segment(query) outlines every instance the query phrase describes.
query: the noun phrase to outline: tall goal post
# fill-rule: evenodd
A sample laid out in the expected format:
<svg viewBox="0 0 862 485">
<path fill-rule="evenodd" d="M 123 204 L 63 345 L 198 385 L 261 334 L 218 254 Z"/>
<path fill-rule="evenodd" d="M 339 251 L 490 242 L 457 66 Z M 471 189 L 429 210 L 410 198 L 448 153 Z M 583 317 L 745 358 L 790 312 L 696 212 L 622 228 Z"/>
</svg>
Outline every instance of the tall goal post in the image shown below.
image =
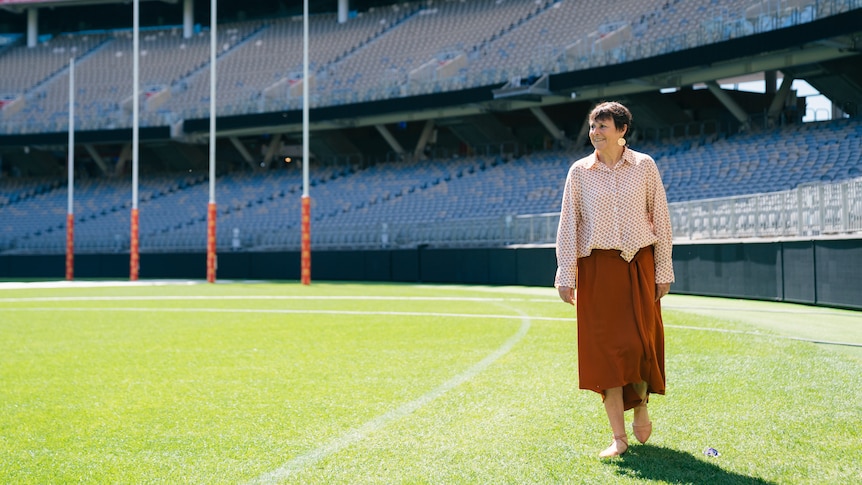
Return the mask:
<svg viewBox="0 0 862 485">
<path fill-rule="evenodd" d="M 211 0 L 210 60 L 210 108 L 209 131 L 209 198 L 207 210 L 207 281 L 215 284 L 217 265 L 217 240 L 216 221 L 217 217 L 215 180 L 216 176 L 216 89 L 217 67 L 216 63 L 217 25 L 217 0 Z"/>
<path fill-rule="evenodd" d="M 302 132 L 303 140 L 302 155 L 303 189 L 302 196 L 301 229 L 301 284 L 310 286 L 311 280 L 311 201 L 309 193 L 309 83 L 308 75 L 309 57 L 309 37 L 308 0 L 303 0 L 303 47 L 302 110 Z"/>
<path fill-rule="evenodd" d="M 68 176 L 67 184 L 68 188 L 67 206 L 66 229 L 66 245 L 65 276 L 66 280 L 71 281 L 74 277 L 74 166 L 75 132 L 74 105 L 75 101 L 75 61 L 74 57 L 70 59 L 69 70 L 69 111 L 67 176 Z"/>
<path fill-rule="evenodd" d="M 139 39 L 140 35 L 140 0 L 133 0 L 133 93 L 132 100 L 133 104 L 132 145 L 132 202 L 130 232 L 130 281 L 137 281 L 139 276 L 140 259 L 139 250 L 139 223 L 138 194 L 139 152 L 139 90 L 140 44 Z"/>
</svg>

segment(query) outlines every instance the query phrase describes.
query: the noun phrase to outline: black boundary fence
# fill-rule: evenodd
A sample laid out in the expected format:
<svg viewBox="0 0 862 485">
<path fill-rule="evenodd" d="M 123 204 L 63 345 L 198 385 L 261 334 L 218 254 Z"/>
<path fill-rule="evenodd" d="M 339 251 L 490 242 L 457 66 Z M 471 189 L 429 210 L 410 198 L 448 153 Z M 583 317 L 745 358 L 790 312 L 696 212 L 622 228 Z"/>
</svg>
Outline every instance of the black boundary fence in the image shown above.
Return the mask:
<svg viewBox="0 0 862 485">
<path fill-rule="evenodd" d="M 818 239 L 785 241 L 679 244 L 674 247 L 675 282 L 671 293 L 800 303 L 862 310 L 862 239 Z M 312 257 L 312 281 L 353 281 L 543 286 L 552 288 L 556 263 L 554 249 L 550 247 L 449 249 L 421 247 L 412 249 L 338 251 L 315 251 Z M 300 255 L 298 251 L 282 252 L 229 252 L 218 255 L 218 280 L 298 280 L 300 276 Z M 206 253 L 146 253 L 141 255 L 140 274 L 141 279 L 206 279 Z M 8 255 L 0 257 L 0 279 L 63 279 L 65 275 L 65 255 Z M 75 256 L 75 278 L 80 279 L 127 279 L 129 275 L 129 255 L 121 254 L 84 254 Z"/>
</svg>

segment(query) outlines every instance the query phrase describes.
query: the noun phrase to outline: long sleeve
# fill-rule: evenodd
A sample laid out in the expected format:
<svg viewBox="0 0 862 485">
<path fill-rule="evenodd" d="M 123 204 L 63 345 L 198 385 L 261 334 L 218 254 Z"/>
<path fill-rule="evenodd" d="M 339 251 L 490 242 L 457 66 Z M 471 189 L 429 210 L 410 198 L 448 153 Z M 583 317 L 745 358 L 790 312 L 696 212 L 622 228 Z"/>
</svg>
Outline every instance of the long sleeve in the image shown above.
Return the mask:
<svg viewBox="0 0 862 485">
<path fill-rule="evenodd" d="M 672 228 L 665 190 L 657 167 L 653 164 L 650 173 L 650 179 L 648 189 L 649 204 L 648 208 L 657 240 L 654 245 L 655 251 L 656 277 L 656 283 L 672 283 L 675 279 L 672 262 Z"/>
<path fill-rule="evenodd" d="M 555 281 L 555 287 L 565 286 L 566 287 L 577 288 L 577 239 L 579 203 L 578 185 L 575 179 L 575 169 L 573 165 L 568 172 L 563 193 L 560 218 L 557 232 L 556 245 L 556 255 L 558 266 Z"/>
</svg>

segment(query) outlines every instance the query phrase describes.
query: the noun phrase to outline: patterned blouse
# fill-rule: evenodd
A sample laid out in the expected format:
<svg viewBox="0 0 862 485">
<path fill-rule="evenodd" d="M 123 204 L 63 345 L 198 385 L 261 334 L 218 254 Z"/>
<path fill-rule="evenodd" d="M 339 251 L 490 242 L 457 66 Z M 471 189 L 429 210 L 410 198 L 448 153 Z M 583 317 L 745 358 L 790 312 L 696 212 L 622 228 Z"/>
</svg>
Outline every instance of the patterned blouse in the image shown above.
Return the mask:
<svg viewBox="0 0 862 485">
<path fill-rule="evenodd" d="M 589 256 L 593 249 L 613 249 L 621 251 L 621 257 L 630 262 L 640 248 L 655 245 L 656 283 L 672 283 L 674 279 L 672 260 L 672 232 L 666 195 L 655 161 L 648 155 L 625 148 L 621 161 L 611 168 L 599 161 L 596 153 L 576 161 L 569 170 L 565 185 L 557 237 L 556 254 L 558 265 L 554 286 L 577 287 L 577 258 Z"/>
</svg>

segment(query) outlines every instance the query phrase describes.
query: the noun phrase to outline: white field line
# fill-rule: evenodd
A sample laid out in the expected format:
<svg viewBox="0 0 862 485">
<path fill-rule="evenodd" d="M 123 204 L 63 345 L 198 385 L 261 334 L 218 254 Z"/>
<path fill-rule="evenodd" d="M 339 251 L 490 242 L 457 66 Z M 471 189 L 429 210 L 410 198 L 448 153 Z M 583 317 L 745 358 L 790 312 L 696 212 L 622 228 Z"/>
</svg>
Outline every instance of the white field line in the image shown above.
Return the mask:
<svg viewBox="0 0 862 485">
<path fill-rule="evenodd" d="M 131 295 L 124 296 L 23 297 L 0 298 L 0 303 L 55 302 L 78 302 L 161 301 L 204 301 L 223 300 L 238 301 L 247 300 L 270 301 L 452 301 L 501 303 L 506 302 L 559 303 L 555 298 L 452 297 L 446 296 L 427 297 L 419 296 L 330 295 L 326 296 L 296 295 L 200 295 L 188 296 L 166 295 L 153 295 L 147 296 Z M 218 313 L 223 312 L 248 313 L 298 314 L 365 315 L 505 319 L 522 318 L 514 315 L 412 312 L 386 312 L 331 310 L 260 309 L 172 308 L 120 307 L 77 308 L 73 307 L 57 308 L 25 308 L 5 307 L 4 311 L 97 311 L 140 312 L 201 312 Z M 862 347 L 862 343 L 842 342 L 761 333 L 756 331 L 748 331 L 666 324 L 665 327 L 701 331 L 750 335 L 768 338 L 780 338 L 822 344 Z M 767 313 L 822 314 L 857 317 L 854 313 L 833 312 L 827 310 L 797 310 L 733 308 L 732 311 L 746 311 Z M 728 308 L 696 305 L 663 305 L 663 309 L 684 311 L 703 310 L 719 312 L 728 310 Z M 574 317 L 550 317 L 530 316 L 531 320 L 544 321 L 575 321 Z"/>
<path fill-rule="evenodd" d="M 236 301 L 247 300 L 267 300 L 276 301 L 283 300 L 288 301 L 292 300 L 299 301 L 328 301 L 364 300 L 373 301 L 456 301 L 479 302 L 547 302 L 556 300 L 540 299 L 501 298 L 467 297 L 375 296 L 313 296 L 291 295 L 213 295 L 205 296 L 201 295 L 193 296 L 161 295 L 133 295 L 129 296 L 80 296 L 58 297 L 18 297 L 0 298 L 0 302 L 53 302 L 76 301 L 193 301 L 232 300 Z"/>
<path fill-rule="evenodd" d="M 263 484 L 278 483 L 293 474 L 363 439 L 370 434 L 383 428 L 392 422 L 407 416 L 458 386 L 470 380 L 507 353 L 528 333 L 533 317 L 522 315 L 496 315 L 441 313 L 309 310 L 258 309 L 137 308 L 121 307 L 75 308 L 4 308 L 4 311 L 57 311 L 61 312 L 76 311 L 155 312 L 258 313 L 355 315 L 410 316 L 437 316 L 461 318 L 486 318 L 509 319 L 517 318 L 521 320 L 520 328 L 500 347 L 476 364 L 420 397 L 374 418 L 319 447 L 291 459 L 275 470 L 263 474 L 248 483 Z M 55 299 L 52 301 L 100 301 L 135 300 L 139 298 L 113 297 L 71 297 Z M 500 302 L 504 299 L 444 298 L 415 298 L 423 300 L 457 300 Z M 53 299 L 0 299 L 0 301 L 49 301 Z M 172 300 L 186 298 L 162 297 L 142 297 L 146 299 Z M 380 297 L 389 300 L 410 300 L 414 298 Z M 313 299 L 347 299 L 343 297 L 325 297 Z M 202 299 L 225 299 L 221 297 L 205 297 Z M 379 299 L 364 297 L 354 297 L 350 299 Z M 538 317 L 537 319 L 562 320 Z M 233 299 L 248 299 L 248 297 L 238 297 Z M 300 297 L 294 299 L 312 299 L 307 297 Z"/>
<path fill-rule="evenodd" d="M 355 428 L 319 447 L 292 458 L 276 469 L 259 476 L 248 483 L 255 484 L 273 484 L 283 481 L 292 474 L 301 471 L 307 467 L 338 452 L 354 443 L 362 440 L 367 436 L 383 428 L 392 422 L 407 416 L 462 384 L 469 381 L 511 350 L 527 333 L 531 324 L 530 317 L 523 316 L 518 331 L 513 335 L 499 348 L 479 362 L 441 385 L 416 399 L 387 412 Z"/>
<path fill-rule="evenodd" d="M 313 296 L 297 295 L 193 295 L 189 296 L 167 295 L 130 295 L 128 296 L 90 296 L 14 297 L 0 298 L 0 303 L 100 301 L 215 301 L 220 300 L 239 301 L 246 300 L 269 301 L 346 301 L 350 300 L 365 301 L 451 301 L 474 302 L 519 302 L 560 304 L 560 300 L 556 298 L 519 298 L 497 297 L 461 297 L 439 296 L 392 296 L 346 295 Z M 702 310 L 706 311 L 723 312 L 727 311 L 761 313 L 844 316 L 857 319 L 862 312 L 836 311 L 829 309 L 778 309 L 711 306 L 695 305 L 665 304 L 661 307 L 668 310 L 693 311 Z"/>
<path fill-rule="evenodd" d="M 555 321 L 575 321 L 574 317 L 570 318 L 550 317 L 537 317 L 518 315 L 406 312 L 264 309 L 167 308 L 102 307 L 84 308 L 7 308 L 3 311 L 43 312 L 61 311 L 171 312 L 305 314 L 407 316 L 504 319 L 520 318 L 522 323 L 517 332 L 498 349 L 478 363 L 434 389 L 414 400 L 404 404 L 357 427 L 321 446 L 293 458 L 274 470 L 261 475 L 249 483 L 269 484 L 279 482 L 293 474 L 363 439 L 370 434 L 383 428 L 393 421 L 407 416 L 458 386 L 470 380 L 512 349 L 528 332 L 532 320 Z M 548 299 L 535 300 L 491 298 L 409 297 L 333 296 L 322 297 L 292 296 L 226 296 L 176 297 L 175 296 L 121 297 L 106 297 L 16 298 L 0 299 L 0 302 L 91 301 L 168 300 L 241 300 L 245 299 L 270 300 L 413 300 L 482 301 L 493 302 L 514 301 L 553 301 Z M 675 325 L 665 325 L 665 327 L 689 330 L 751 335 L 767 338 L 779 338 L 819 343 L 858 346 L 862 344 L 819 341 L 795 337 L 765 334 L 757 332 Z"/>
<path fill-rule="evenodd" d="M 7 307 L 1 309 L 5 312 L 17 311 L 26 312 L 101 312 L 105 311 L 120 312 L 186 313 L 239 313 L 262 314 L 312 314 L 335 315 L 364 316 L 374 315 L 383 316 L 438 317 L 498 319 L 516 319 L 529 318 L 533 320 L 556 321 L 574 321 L 574 318 L 542 317 L 529 317 L 518 315 L 426 312 L 369 311 L 331 310 L 310 309 L 306 310 L 282 309 L 247 309 L 225 308 L 174 308 L 120 307 L 54 307 L 48 308 Z"/>
<path fill-rule="evenodd" d="M 166 295 L 131 295 L 125 296 L 14 297 L 0 298 L 0 303 L 55 302 L 103 302 L 135 301 L 251 301 L 450 301 L 473 302 L 498 302 L 561 303 L 555 298 L 454 297 L 446 296 L 387 296 L 353 295 L 306 296 L 302 295 L 196 295 L 188 296 Z M 839 316 L 858 318 L 858 313 L 831 311 L 827 309 L 822 310 L 800 309 L 731 308 L 714 306 L 688 305 L 663 305 L 663 310 L 694 311 L 702 310 L 718 312 L 727 311 L 784 314 L 801 314 Z M 252 311 L 279 313 L 327 313 L 326 310 L 257 310 Z M 181 309 L 107 308 L 103 310 L 128 311 L 184 311 Z M 757 332 L 740 332 L 721 329 L 699 328 L 699 330 L 764 335 Z M 422 313 L 429 316 L 477 317 L 471 314 L 436 314 Z M 375 313 L 389 315 L 415 316 L 415 313 L 393 312 Z M 535 320 L 568 320 L 568 318 L 530 317 Z M 488 318 L 519 318 L 509 315 L 482 315 Z M 49 310 L 75 311 L 75 308 L 54 308 Z M 796 338 L 800 340 L 821 343 L 838 343 Z M 221 311 L 243 312 L 248 310 L 225 309 Z M 193 311 L 213 311 L 213 309 L 196 309 Z M 676 328 L 695 328 L 678 326 Z M 665 325 L 672 329 L 674 325 Z M 6 308 L 11 311 L 16 308 Z"/>
<path fill-rule="evenodd" d="M 307 309 L 247 309 L 225 308 L 163 308 L 129 307 L 4 307 L 2 311 L 41 312 L 89 312 L 93 311 L 181 313 L 185 312 L 271 314 L 313 314 L 367 316 L 371 315 L 386 316 L 464 318 L 505 319 L 509 320 L 523 317 L 518 315 L 427 312 L 367 311 Z M 828 345 L 862 347 L 862 343 L 834 341 L 764 333 L 763 332 L 666 324 L 665 328 L 747 335 L 771 339 L 783 339 Z M 500 302 L 505 301 L 535 301 L 533 300 L 505 299 L 492 298 L 488 299 L 471 298 L 463 299 L 456 298 L 390 297 L 371 298 L 367 297 L 264 297 L 246 297 L 226 298 L 238 300 L 244 299 L 351 300 L 431 300 Z M 9 302 L 85 301 L 168 300 L 183 300 L 189 297 L 72 297 L 50 298 L 20 298 L 0 299 L 0 303 Z M 554 317 L 528 316 L 532 321 L 575 321 L 575 317 Z M 226 297 L 213 297 L 190 298 L 194 300 L 224 300 Z"/>
<path fill-rule="evenodd" d="M 14 282 L 0 282 L 0 290 L 15 289 L 46 289 L 69 288 L 92 288 L 115 287 L 140 287 L 163 286 L 186 286 L 200 284 L 204 282 L 192 280 L 151 280 L 129 281 L 70 281 L 61 280 L 57 281 Z"/>
</svg>

